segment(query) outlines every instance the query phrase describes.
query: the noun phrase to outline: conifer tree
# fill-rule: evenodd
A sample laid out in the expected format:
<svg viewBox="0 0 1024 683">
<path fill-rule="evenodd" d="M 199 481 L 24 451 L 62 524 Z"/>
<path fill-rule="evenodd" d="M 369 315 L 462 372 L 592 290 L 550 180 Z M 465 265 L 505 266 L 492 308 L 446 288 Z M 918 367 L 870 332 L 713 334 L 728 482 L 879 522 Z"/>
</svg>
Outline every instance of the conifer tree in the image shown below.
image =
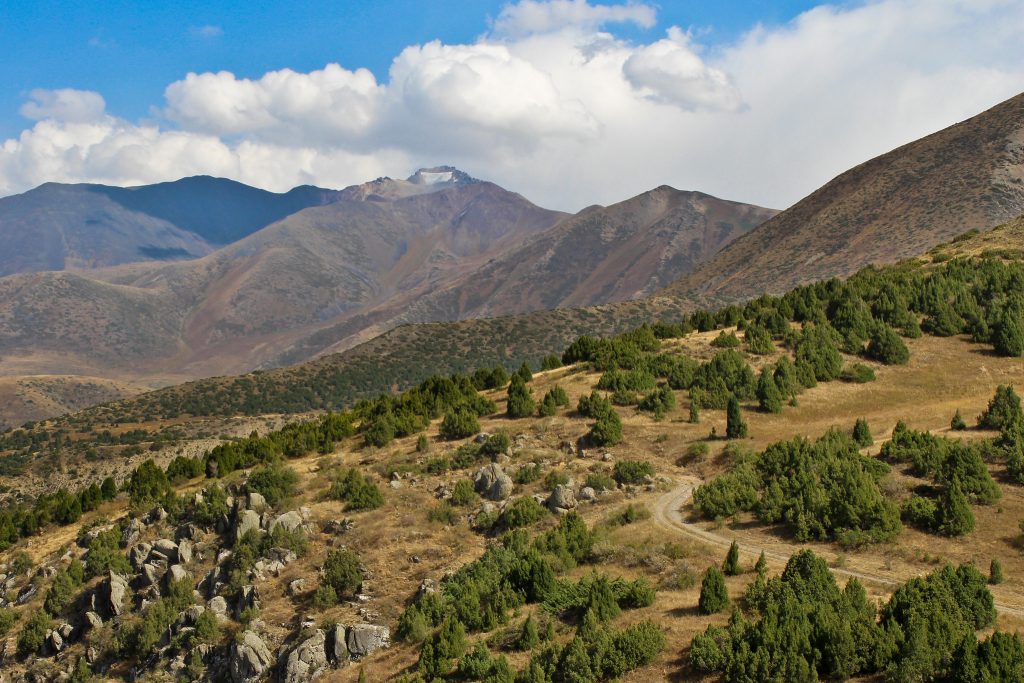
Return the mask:
<svg viewBox="0 0 1024 683">
<path fill-rule="evenodd" d="M 768 367 L 764 367 L 760 374 L 756 393 L 759 400 L 759 406 L 762 411 L 770 413 L 781 413 L 783 405 L 783 396 L 776 382 L 773 374 Z"/>
<path fill-rule="evenodd" d="M 963 418 L 961 413 L 958 408 L 951 421 L 950 426 L 952 430 L 957 431 L 962 431 L 967 429 L 967 425 Z"/>
<path fill-rule="evenodd" d="M 739 550 L 737 542 L 733 541 L 729 549 L 722 568 L 723 573 L 728 576 L 736 576 L 742 573 L 739 563 Z"/>
<path fill-rule="evenodd" d="M 866 420 L 860 417 L 856 422 L 853 431 L 853 440 L 862 448 L 870 446 L 873 444 L 873 438 L 868 424 Z"/>
<path fill-rule="evenodd" d="M 727 410 L 727 421 L 726 438 L 731 439 L 738 439 L 747 437 L 747 424 L 743 421 L 739 401 L 735 396 L 731 396 L 728 403 Z"/>
<path fill-rule="evenodd" d="M 1024 414 L 1021 407 L 1021 400 L 1012 387 L 1007 385 L 1000 385 L 997 389 L 986 410 L 978 417 L 978 426 L 985 429 L 1002 430 L 1014 425 L 1024 422 Z"/>
<path fill-rule="evenodd" d="M 698 605 L 698 609 L 701 614 L 708 615 L 720 612 L 729 605 L 729 599 L 724 577 L 721 571 L 715 567 L 709 567 L 703 577 Z"/>
<path fill-rule="evenodd" d="M 990 571 L 989 584 L 994 585 L 1002 584 L 1004 577 L 1002 566 L 998 559 L 992 558 L 990 565 Z"/>
<path fill-rule="evenodd" d="M 698 424 L 700 420 L 699 408 L 696 401 L 691 400 L 689 411 L 689 423 L 694 424 Z"/>
<path fill-rule="evenodd" d="M 975 529 L 975 518 L 965 495 L 958 481 L 953 481 L 940 495 L 937 508 L 940 519 L 938 527 L 939 532 L 947 536 L 956 537 L 966 535 Z"/>
<path fill-rule="evenodd" d="M 531 650 L 539 644 L 540 637 L 531 613 L 524 622 L 517 641 L 518 650 L 527 651 Z"/>
<path fill-rule="evenodd" d="M 760 577 L 764 577 L 766 573 L 767 569 L 767 563 L 765 553 L 762 549 L 759 558 L 755 566 L 755 571 Z"/>
</svg>

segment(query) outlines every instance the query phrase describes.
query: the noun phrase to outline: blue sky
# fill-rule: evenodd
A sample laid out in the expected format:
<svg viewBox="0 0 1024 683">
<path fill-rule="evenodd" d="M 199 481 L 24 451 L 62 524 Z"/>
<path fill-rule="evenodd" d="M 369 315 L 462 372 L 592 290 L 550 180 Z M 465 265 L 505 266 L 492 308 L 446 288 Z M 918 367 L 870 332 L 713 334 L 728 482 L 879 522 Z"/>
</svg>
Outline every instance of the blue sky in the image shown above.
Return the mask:
<svg viewBox="0 0 1024 683">
<path fill-rule="evenodd" d="M 394 56 L 407 45 L 439 39 L 447 43 L 469 42 L 488 29 L 488 20 L 498 15 L 504 0 L 410 0 L 271 2 L 165 2 L 9 0 L 0 5 L 0 41 L 5 56 L 0 61 L 0 137 L 15 136 L 26 124 L 18 112 L 27 92 L 35 88 L 74 88 L 102 92 L 110 110 L 133 120 L 148 115 L 150 107 L 159 102 L 166 85 L 190 72 L 228 70 L 243 77 L 257 77 L 265 72 L 286 67 L 307 72 L 334 61 L 350 69 L 366 67 L 383 79 Z M 649 29 L 626 26 L 614 27 L 617 34 L 631 38 L 658 35 L 671 24 L 702 29 L 709 44 L 729 40 L 758 23 L 779 24 L 817 3 L 797 0 L 781 1 L 712 2 L 687 0 L 659 3 L 658 26 Z"/>
<path fill-rule="evenodd" d="M 573 210 L 595 203 L 611 204 L 662 184 L 782 209 L 855 164 L 980 112 L 1024 90 L 1024 2 L 1017 0 L 851 0 L 828 4 L 802 1 L 484 0 L 477 2 L 387 0 L 372 2 L 60 2 L 9 0 L 0 4 L 0 197 L 50 181 L 132 185 L 201 174 L 223 176 L 280 192 L 303 182 L 338 188 L 384 175 L 405 176 L 421 166 L 452 164 L 553 208 Z"/>
</svg>

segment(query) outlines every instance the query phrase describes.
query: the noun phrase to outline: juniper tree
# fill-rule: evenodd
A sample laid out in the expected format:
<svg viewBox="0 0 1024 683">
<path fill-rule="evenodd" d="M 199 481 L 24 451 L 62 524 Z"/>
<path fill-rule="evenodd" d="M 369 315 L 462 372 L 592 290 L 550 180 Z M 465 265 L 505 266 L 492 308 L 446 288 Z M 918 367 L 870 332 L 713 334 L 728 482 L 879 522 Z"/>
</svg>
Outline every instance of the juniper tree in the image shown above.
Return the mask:
<svg viewBox="0 0 1024 683">
<path fill-rule="evenodd" d="M 738 439 L 747 437 L 747 424 L 743 421 L 739 401 L 734 395 L 729 400 L 727 408 L 727 421 L 726 438 L 731 439 Z"/>
<path fill-rule="evenodd" d="M 866 420 L 860 417 L 856 422 L 853 429 L 853 439 L 861 448 L 873 445 L 873 438 L 868 424 Z"/>
<path fill-rule="evenodd" d="M 723 573 L 728 576 L 736 576 L 742 573 L 739 563 L 739 550 L 737 542 L 733 541 L 729 549 L 722 568 Z"/>
<path fill-rule="evenodd" d="M 703 577 L 698 604 L 698 610 L 701 614 L 708 615 L 723 611 L 729 604 L 729 599 L 724 577 L 721 571 L 715 567 L 709 567 Z"/>
<path fill-rule="evenodd" d="M 783 396 L 775 380 L 774 376 L 768 367 L 764 367 L 760 374 L 757 387 L 757 397 L 759 401 L 759 406 L 762 411 L 770 413 L 781 413 L 783 405 Z"/>
</svg>

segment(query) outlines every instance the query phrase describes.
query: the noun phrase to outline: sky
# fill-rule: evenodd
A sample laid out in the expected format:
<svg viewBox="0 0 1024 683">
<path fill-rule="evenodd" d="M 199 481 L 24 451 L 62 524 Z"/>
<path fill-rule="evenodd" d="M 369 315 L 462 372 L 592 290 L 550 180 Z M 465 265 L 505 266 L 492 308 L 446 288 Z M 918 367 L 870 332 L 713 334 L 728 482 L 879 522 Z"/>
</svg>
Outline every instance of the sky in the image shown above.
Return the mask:
<svg viewBox="0 0 1024 683">
<path fill-rule="evenodd" d="M 1024 3 L 1020 0 L 875 0 L 824 4 L 803 1 L 673 2 L 560 0 L 227 2 L 97 3 L 8 0 L 0 4 L 0 196 L 21 192 L 48 181 L 141 184 L 200 174 L 223 176 L 279 192 L 303 183 L 337 188 L 383 176 L 405 177 L 419 167 L 449 164 L 520 193 L 541 205 L 566 210 L 619 201 L 662 184 L 783 209 L 851 166 L 982 111 L 1024 90 Z"/>
</svg>

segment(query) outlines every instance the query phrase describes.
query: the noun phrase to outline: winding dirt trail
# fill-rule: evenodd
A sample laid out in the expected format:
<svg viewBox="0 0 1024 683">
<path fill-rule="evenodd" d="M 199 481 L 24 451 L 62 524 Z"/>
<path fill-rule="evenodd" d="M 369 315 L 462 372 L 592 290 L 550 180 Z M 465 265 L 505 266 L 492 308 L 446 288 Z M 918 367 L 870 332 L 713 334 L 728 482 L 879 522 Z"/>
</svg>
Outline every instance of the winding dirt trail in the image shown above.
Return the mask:
<svg viewBox="0 0 1024 683">
<path fill-rule="evenodd" d="M 690 537 L 708 544 L 729 549 L 734 539 L 703 528 L 699 525 L 687 522 L 683 516 L 683 508 L 692 500 L 693 492 L 702 482 L 691 477 L 656 500 L 652 513 L 654 523 L 662 529 Z M 905 582 L 905 578 L 830 566 L 830 571 L 836 575 L 871 583 L 893 589 Z M 757 557 L 764 551 L 766 559 L 785 564 L 791 556 L 800 550 L 802 546 L 785 544 L 786 553 L 737 540 L 739 552 Z M 1001 613 L 1018 617 L 1024 617 L 1024 608 L 1003 604 L 996 600 L 995 607 Z"/>
</svg>

